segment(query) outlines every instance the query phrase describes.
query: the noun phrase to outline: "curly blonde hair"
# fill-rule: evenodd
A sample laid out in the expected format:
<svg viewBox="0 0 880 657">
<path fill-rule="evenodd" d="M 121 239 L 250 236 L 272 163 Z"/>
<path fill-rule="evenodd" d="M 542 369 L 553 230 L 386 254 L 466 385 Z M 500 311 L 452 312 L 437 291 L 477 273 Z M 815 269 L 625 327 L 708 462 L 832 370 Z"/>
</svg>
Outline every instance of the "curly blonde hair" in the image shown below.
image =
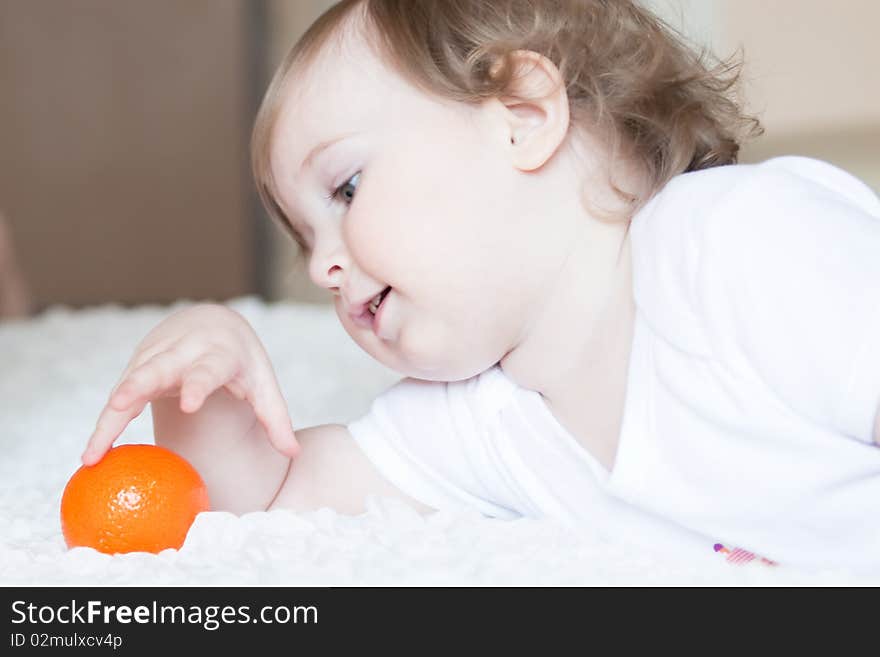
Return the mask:
<svg viewBox="0 0 880 657">
<path fill-rule="evenodd" d="M 541 53 L 557 66 L 566 86 L 571 126 L 586 129 L 605 140 L 615 157 L 637 164 L 643 173 L 644 187 L 636 192 L 622 190 L 611 180 L 611 188 L 625 201 L 625 211 L 612 213 L 612 219 L 628 219 L 678 173 L 736 163 L 741 141 L 764 133 L 758 119 L 745 115 L 734 98 L 742 67 L 736 53 L 726 61 L 716 59 L 705 47 L 696 53 L 682 34 L 632 0 L 342 0 L 323 13 L 294 45 L 277 70 L 265 94 L 255 122 L 251 145 L 252 168 L 260 197 L 270 216 L 308 253 L 307 246 L 280 209 L 270 165 L 270 144 L 284 89 L 293 68 L 307 68 L 327 42 L 344 38 L 342 27 L 358 8 L 363 13 L 366 37 L 382 62 L 416 87 L 432 95 L 475 105 L 493 97 L 506 96 L 516 70 L 509 54 L 520 49 Z"/>
</svg>

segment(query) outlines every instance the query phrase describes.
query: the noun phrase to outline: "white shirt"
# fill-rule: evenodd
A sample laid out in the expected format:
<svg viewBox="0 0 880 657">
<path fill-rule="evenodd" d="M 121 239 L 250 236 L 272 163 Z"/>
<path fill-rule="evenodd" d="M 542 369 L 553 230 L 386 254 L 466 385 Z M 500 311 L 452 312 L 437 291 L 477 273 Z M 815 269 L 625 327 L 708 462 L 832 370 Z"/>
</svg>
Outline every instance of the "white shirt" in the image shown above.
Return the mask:
<svg viewBox="0 0 880 657">
<path fill-rule="evenodd" d="M 636 313 L 621 434 L 613 471 L 609 473 L 554 417 L 538 392 L 519 387 L 497 365 L 468 380 L 448 383 L 405 379 L 380 394 L 366 415 L 346 425 L 354 439 L 381 473 L 403 491 L 435 509 L 470 507 L 492 517 L 551 516 L 571 525 L 587 523 L 598 530 L 641 535 L 659 549 L 707 551 L 718 543 L 747 550 L 779 563 L 805 567 L 842 567 L 880 572 L 880 450 L 871 439 L 880 398 L 880 200 L 865 184 L 830 164 L 802 157 L 779 157 L 760 164 L 718 167 L 677 176 L 633 218 L 630 228 Z"/>
</svg>

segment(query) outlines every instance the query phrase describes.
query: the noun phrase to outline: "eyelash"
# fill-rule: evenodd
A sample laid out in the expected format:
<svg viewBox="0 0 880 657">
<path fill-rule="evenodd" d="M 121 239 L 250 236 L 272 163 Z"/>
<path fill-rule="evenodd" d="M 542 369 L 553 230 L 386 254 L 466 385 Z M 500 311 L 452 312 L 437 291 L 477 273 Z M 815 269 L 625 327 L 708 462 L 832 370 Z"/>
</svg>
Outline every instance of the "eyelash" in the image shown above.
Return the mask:
<svg viewBox="0 0 880 657">
<path fill-rule="evenodd" d="M 341 185 L 335 189 L 328 195 L 324 196 L 328 203 L 328 206 L 339 194 L 341 189 L 351 182 L 356 176 L 359 177 L 362 172 L 359 171 L 350 177 Z M 306 253 L 311 254 L 312 250 L 307 245 L 303 248 Z M 350 202 L 347 204 L 350 205 Z"/>
<path fill-rule="evenodd" d="M 325 197 L 328 202 L 332 202 L 339 195 L 341 190 L 347 185 L 356 177 L 359 178 L 361 171 L 354 174 L 341 185 L 331 192 L 331 194 Z M 352 197 L 352 201 L 348 202 L 349 206 L 353 201 Z"/>
</svg>

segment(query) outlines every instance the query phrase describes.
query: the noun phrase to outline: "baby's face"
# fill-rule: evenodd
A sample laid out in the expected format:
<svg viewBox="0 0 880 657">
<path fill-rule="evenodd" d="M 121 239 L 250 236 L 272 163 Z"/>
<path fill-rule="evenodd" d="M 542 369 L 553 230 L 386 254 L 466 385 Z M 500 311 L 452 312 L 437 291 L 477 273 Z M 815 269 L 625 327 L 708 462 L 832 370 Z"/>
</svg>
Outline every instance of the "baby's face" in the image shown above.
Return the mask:
<svg viewBox="0 0 880 657">
<path fill-rule="evenodd" d="M 538 176 L 524 174 L 509 162 L 510 134 L 496 114 L 428 97 L 383 67 L 363 43 L 348 41 L 343 52 L 325 52 L 304 76 L 294 77 L 277 123 L 272 146 L 272 167 L 281 206 L 312 250 L 308 271 L 315 285 L 337 292 L 335 309 L 346 331 L 367 353 L 403 375 L 430 380 L 452 381 L 471 377 L 496 363 L 516 345 L 543 290 L 561 264 L 558 256 L 566 246 L 546 216 L 549 197 Z M 379 336 L 349 316 L 348 309 L 387 287 L 392 287 L 382 306 Z M 301 170 L 301 164 L 316 144 L 345 135 Z M 326 199 L 343 185 L 333 200 Z"/>
</svg>

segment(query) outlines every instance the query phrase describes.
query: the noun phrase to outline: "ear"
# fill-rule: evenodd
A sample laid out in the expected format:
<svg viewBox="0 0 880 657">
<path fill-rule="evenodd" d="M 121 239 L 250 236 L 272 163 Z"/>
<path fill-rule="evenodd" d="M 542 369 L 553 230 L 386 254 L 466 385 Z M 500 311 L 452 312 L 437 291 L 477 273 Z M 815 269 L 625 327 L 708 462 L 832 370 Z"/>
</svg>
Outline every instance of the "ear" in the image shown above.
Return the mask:
<svg viewBox="0 0 880 657">
<path fill-rule="evenodd" d="M 564 81 L 556 66 L 546 57 L 533 51 L 517 50 L 509 54 L 513 72 L 512 80 L 504 96 L 492 99 L 486 106 L 501 123 L 501 133 L 508 142 L 512 163 L 518 168 L 525 171 L 537 169 L 547 161 L 565 140 L 569 126 L 569 105 Z M 490 74 L 494 76 L 503 62 L 499 61 L 492 67 Z"/>
</svg>

